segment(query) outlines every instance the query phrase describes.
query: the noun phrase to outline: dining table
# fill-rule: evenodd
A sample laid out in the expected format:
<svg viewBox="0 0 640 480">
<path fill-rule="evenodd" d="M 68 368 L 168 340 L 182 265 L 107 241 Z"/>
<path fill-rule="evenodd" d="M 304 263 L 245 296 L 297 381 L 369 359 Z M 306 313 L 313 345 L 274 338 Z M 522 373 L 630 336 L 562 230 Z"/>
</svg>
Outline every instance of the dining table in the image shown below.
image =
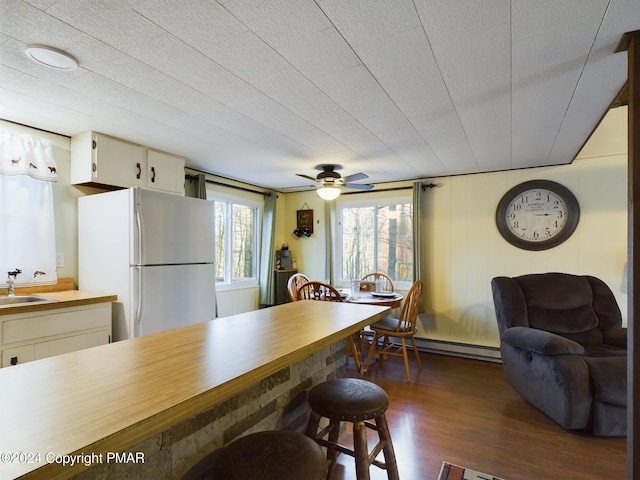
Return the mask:
<svg viewBox="0 0 640 480">
<path fill-rule="evenodd" d="M 395 292 L 358 292 L 354 295 L 351 288 L 337 288 L 338 292 L 342 295 L 344 302 L 353 304 L 385 306 L 394 309 L 400 307 L 404 296 Z M 367 327 L 365 327 L 358 332 L 352 334 L 353 345 L 356 350 L 353 355 L 357 370 L 361 373 L 366 373 L 366 359 L 368 350 L 371 347 L 370 342 L 373 332 Z"/>
<path fill-rule="evenodd" d="M 359 292 L 354 295 L 351 289 L 344 288 L 346 289 L 337 289 L 343 296 L 344 301 L 348 303 L 373 305 L 390 307 L 392 309 L 400 307 L 404 296 L 396 292 Z"/>
</svg>

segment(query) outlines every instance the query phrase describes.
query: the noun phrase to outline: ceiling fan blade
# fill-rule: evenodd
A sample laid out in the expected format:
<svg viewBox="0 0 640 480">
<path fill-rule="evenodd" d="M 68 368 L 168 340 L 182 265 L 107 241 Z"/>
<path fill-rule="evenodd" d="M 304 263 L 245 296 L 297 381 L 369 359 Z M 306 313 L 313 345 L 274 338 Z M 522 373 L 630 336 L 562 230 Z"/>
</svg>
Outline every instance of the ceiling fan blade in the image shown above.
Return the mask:
<svg viewBox="0 0 640 480">
<path fill-rule="evenodd" d="M 357 174 L 350 175 L 342 178 L 342 180 L 346 183 L 354 181 L 362 180 L 368 178 L 368 175 L 367 175 L 363 173 L 355 173 Z"/>
<path fill-rule="evenodd" d="M 308 189 L 314 189 L 319 188 L 322 186 L 318 184 L 313 184 L 315 185 L 296 186 L 290 187 L 283 187 L 277 190 L 284 192 L 299 192 L 308 191 Z"/>
<path fill-rule="evenodd" d="M 296 174 L 296 175 L 313 181 L 316 182 L 318 181 L 317 178 L 312 177 L 307 175 L 301 174 Z"/>
<path fill-rule="evenodd" d="M 360 184 L 348 183 L 341 186 L 352 189 L 367 190 L 371 190 L 374 186 L 371 184 Z"/>
</svg>

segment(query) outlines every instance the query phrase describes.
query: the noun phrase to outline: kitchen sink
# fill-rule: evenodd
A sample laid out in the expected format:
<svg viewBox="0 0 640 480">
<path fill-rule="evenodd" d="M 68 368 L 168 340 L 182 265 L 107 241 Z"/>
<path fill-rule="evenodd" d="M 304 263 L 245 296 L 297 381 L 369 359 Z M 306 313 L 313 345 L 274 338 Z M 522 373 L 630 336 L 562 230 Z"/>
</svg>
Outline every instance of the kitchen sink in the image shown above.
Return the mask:
<svg viewBox="0 0 640 480">
<path fill-rule="evenodd" d="M 4 297 L 0 297 L 0 306 L 5 305 L 12 305 L 26 303 L 39 302 L 57 300 L 49 297 L 29 295 L 16 295 L 18 296 Z"/>
</svg>

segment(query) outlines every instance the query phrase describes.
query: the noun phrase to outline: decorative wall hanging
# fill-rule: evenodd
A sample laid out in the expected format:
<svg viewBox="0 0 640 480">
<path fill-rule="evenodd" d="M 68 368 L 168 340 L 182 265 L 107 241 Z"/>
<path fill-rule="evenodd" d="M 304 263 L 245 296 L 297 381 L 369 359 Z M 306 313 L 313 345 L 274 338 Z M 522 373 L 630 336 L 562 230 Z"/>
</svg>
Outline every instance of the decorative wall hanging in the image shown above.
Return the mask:
<svg viewBox="0 0 640 480">
<path fill-rule="evenodd" d="M 308 205 L 304 203 L 301 210 L 297 210 L 297 226 L 293 233 L 298 237 L 304 236 L 309 237 L 313 232 L 313 210 L 309 209 Z M 307 209 L 303 209 L 306 205 Z"/>
</svg>

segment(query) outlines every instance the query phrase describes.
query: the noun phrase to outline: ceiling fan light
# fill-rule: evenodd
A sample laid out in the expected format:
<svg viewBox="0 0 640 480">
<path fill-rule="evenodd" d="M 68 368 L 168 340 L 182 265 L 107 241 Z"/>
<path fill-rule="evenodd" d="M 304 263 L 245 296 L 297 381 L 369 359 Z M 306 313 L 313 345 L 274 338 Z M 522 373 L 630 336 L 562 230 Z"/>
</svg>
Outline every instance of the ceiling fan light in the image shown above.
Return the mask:
<svg viewBox="0 0 640 480">
<path fill-rule="evenodd" d="M 333 200 L 339 196 L 341 192 L 338 187 L 325 186 L 317 190 L 318 196 L 324 200 Z"/>
<path fill-rule="evenodd" d="M 70 55 L 62 51 L 47 46 L 33 45 L 24 50 L 27 57 L 39 64 L 47 67 L 59 70 L 75 70 L 78 66 L 77 60 Z"/>
</svg>

